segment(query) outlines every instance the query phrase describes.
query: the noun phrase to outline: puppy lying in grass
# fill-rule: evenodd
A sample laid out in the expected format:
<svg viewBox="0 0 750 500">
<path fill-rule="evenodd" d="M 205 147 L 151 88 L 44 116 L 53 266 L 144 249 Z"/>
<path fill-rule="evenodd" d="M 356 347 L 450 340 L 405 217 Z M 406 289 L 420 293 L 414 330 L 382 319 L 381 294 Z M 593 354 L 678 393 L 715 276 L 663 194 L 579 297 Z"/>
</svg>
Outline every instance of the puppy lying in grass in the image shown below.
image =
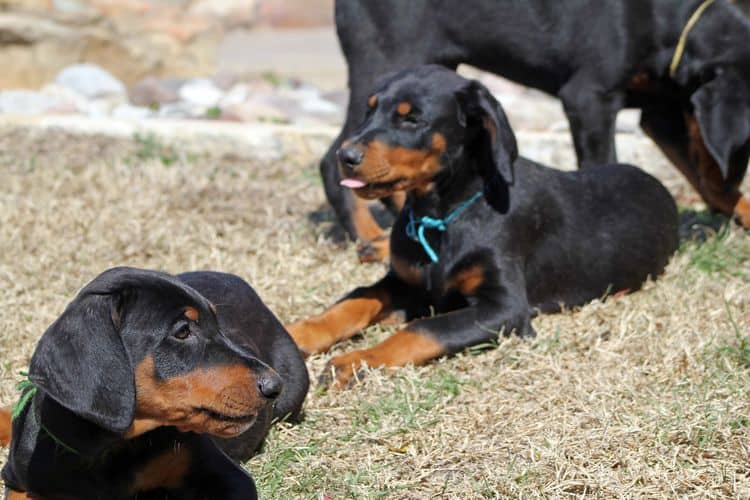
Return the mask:
<svg viewBox="0 0 750 500">
<path fill-rule="evenodd" d="M 431 65 L 400 72 L 381 81 L 369 98 L 367 117 L 337 152 L 344 178 L 341 183 L 365 199 L 383 198 L 404 190 L 408 195 L 406 203 L 393 227 L 390 239 L 391 263 L 387 275 L 373 285 L 357 288 L 320 315 L 291 324 L 288 329 L 303 354 L 321 353 L 370 325 L 395 317 L 407 324 L 381 344 L 332 358 L 322 380 L 347 386 L 363 363 L 371 367 L 421 364 L 512 332 L 524 337 L 536 335 L 529 321 L 535 314 L 580 305 L 611 292 L 638 290 L 646 279 L 660 274 L 678 245 L 678 220 L 675 202 L 659 181 L 633 166 L 614 164 L 565 173 L 517 156 L 516 140 L 500 105 L 481 83 L 467 80 L 440 66 Z"/>
<path fill-rule="evenodd" d="M 235 275 L 200 271 L 174 276 L 159 272 L 117 267 L 101 274 L 84 288 L 42 336 L 33 354 L 27 379 L 21 383 L 22 396 L 13 409 L 11 433 L 9 412 L 0 415 L 0 438 L 10 442 L 9 460 L 1 472 L 10 498 L 123 499 L 257 499 L 253 478 L 226 455 L 245 460 L 259 447 L 275 418 L 298 415 L 309 385 L 303 359 L 285 330 L 248 284 Z"/>
</svg>

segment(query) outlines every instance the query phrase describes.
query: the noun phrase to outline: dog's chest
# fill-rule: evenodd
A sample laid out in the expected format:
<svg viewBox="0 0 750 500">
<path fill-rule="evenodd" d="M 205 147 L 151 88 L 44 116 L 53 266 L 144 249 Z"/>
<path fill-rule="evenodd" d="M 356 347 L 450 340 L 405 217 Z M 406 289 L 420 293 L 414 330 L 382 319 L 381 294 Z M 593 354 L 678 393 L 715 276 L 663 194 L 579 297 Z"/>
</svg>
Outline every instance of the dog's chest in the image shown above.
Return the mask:
<svg viewBox="0 0 750 500">
<path fill-rule="evenodd" d="M 413 287 L 423 289 L 436 304 L 443 296 L 456 292 L 466 296 L 474 292 L 477 272 L 467 272 L 466 268 L 457 269 L 454 264 L 456 260 L 445 255 L 438 254 L 438 262 L 431 261 L 420 244 L 407 238 L 399 238 L 399 241 L 392 245 L 391 252 L 391 269 L 402 281 Z M 436 250 L 440 248 L 437 238 L 434 242 Z"/>
</svg>

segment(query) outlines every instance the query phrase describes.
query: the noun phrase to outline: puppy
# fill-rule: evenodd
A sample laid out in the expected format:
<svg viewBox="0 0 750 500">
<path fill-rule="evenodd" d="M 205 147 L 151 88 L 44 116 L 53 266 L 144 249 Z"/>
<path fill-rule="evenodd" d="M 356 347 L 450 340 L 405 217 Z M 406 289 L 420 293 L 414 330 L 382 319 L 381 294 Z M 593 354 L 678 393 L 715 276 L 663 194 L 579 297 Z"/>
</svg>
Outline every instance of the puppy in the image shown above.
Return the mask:
<svg viewBox="0 0 750 500">
<path fill-rule="evenodd" d="M 423 363 L 514 331 L 523 338 L 535 335 L 529 320 L 538 312 L 554 312 L 562 306 L 576 306 L 611 292 L 637 290 L 648 277 L 660 275 L 678 244 L 677 211 L 672 197 L 657 180 L 633 166 L 615 164 L 570 173 L 551 169 L 517 156 L 515 137 L 500 106 L 485 87 L 440 66 L 430 65 L 400 72 L 382 81 L 367 99 L 368 111 L 364 120 L 338 151 L 344 177 L 357 195 L 366 199 L 383 198 L 401 190 L 407 193 L 406 204 L 395 223 L 390 238 L 391 262 L 388 274 L 374 285 L 355 289 L 322 314 L 287 327 L 298 346 L 306 354 L 321 352 L 372 324 L 397 316 L 409 322 L 381 345 L 334 357 L 324 375 L 345 386 L 361 366 L 394 366 Z"/>
<path fill-rule="evenodd" d="M 1 473 L 11 498 L 129 499 L 134 498 L 224 499 L 252 499 L 258 497 L 252 478 L 225 454 L 244 460 L 261 444 L 273 419 L 298 414 L 308 386 L 306 367 L 288 334 L 247 283 L 233 275 L 210 272 L 187 273 L 176 277 L 164 273 L 130 268 L 114 268 L 103 273 L 86 286 L 42 336 L 33 355 L 23 393 L 14 410 L 9 459 Z"/>
</svg>

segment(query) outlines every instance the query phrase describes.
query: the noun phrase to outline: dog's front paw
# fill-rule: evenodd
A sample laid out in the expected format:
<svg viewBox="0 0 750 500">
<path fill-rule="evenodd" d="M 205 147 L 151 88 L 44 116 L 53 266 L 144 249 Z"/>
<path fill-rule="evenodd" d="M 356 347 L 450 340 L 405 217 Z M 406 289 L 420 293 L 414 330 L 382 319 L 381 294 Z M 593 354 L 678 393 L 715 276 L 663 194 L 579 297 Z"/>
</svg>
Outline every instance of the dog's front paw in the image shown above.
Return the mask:
<svg viewBox="0 0 750 500">
<path fill-rule="evenodd" d="M 349 353 L 333 357 L 327 364 L 324 370 L 319 377 L 319 384 L 324 387 L 328 387 L 332 389 L 342 389 L 350 387 L 363 378 L 364 376 L 363 364 L 366 360 L 365 351 L 354 351 Z"/>
<path fill-rule="evenodd" d="M 360 242 L 357 247 L 357 252 L 360 262 L 363 263 L 382 262 L 388 259 L 390 253 L 389 242 L 389 238 L 386 234 L 382 236 L 368 241 Z"/>
</svg>

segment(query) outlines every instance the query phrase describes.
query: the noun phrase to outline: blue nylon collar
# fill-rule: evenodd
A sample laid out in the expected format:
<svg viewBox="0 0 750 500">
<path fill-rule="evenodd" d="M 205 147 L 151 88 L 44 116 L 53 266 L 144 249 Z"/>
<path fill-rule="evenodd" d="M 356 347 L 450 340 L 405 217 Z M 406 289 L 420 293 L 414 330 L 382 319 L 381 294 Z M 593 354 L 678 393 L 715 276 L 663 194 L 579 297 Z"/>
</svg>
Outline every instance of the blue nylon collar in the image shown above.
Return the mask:
<svg viewBox="0 0 750 500">
<path fill-rule="evenodd" d="M 483 196 L 483 192 L 479 191 L 470 198 L 462 203 L 442 219 L 438 219 L 427 216 L 423 216 L 417 219 L 414 218 L 413 210 L 409 207 L 409 221 L 406 227 L 406 233 L 409 238 L 421 244 L 425 252 L 433 263 L 437 263 L 439 260 L 438 256 L 427 240 L 424 234 L 425 229 L 436 229 L 442 232 L 447 229 L 447 225 L 457 218 L 476 201 Z"/>
</svg>

